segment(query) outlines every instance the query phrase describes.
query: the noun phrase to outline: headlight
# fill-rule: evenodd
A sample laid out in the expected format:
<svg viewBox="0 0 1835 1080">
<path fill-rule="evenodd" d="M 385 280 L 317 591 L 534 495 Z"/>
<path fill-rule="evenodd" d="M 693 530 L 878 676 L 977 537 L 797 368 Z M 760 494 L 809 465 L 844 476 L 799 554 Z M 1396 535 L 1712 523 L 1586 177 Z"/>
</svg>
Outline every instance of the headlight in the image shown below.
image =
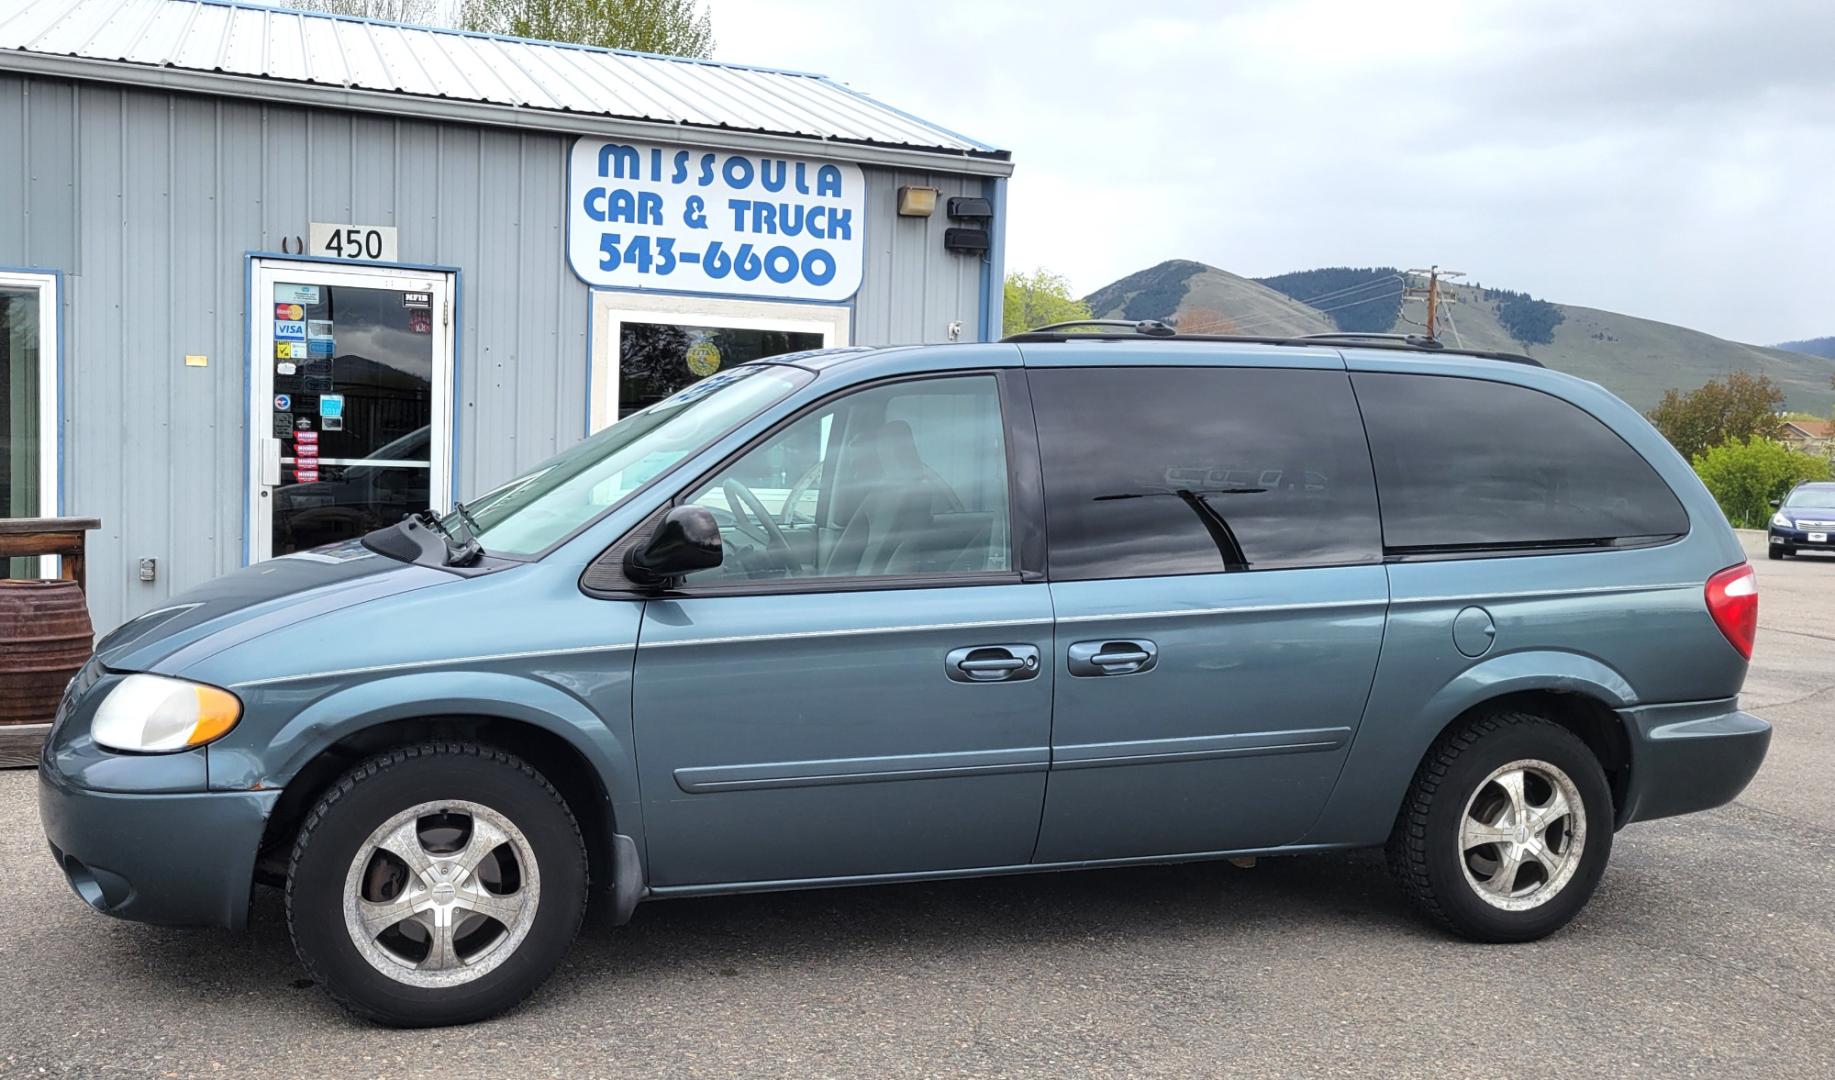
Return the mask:
<svg viewBox="0 0 1835 1080">
<path fill-rule="evenodd" d="M 116 750 L 149 753 L 180 751 L 208 743 L 231 730 L 241 718 L 241 700 L 226 690 L 189 681 L 148 674 L 134 674 L 126 677 L 108 693 L 94 716 L 90 733 L 97 744 Z"/>
<path fill-rule="evenodd" d="M 1771 520 L 1771 525 L 1787 529 L 1794 528 L 1794 521 L 1781 512 L 1778 512 Z"/>
</svg>

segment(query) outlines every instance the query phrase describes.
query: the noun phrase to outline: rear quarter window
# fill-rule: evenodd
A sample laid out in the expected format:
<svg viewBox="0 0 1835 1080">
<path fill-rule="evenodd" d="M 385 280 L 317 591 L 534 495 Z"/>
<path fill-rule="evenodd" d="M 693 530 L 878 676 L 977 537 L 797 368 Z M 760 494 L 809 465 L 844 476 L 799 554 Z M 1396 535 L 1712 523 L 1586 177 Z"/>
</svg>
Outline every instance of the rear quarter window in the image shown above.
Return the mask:
<svg viewBox="0 0 1835 1080">
<path fill-rule="evenodd" d="M 1381 503 L 1384 546 L 1392 554 L 1597 546 L 1671 537 L 1688 532 L 1688 515 L 1672 491 L 1642 456 L 1599 419 L 1564 400 L 1526 387 L 1470 378 L 1386 373 L 1356 373 L 1353 382 L 1368 434 Z"/>
</svg>

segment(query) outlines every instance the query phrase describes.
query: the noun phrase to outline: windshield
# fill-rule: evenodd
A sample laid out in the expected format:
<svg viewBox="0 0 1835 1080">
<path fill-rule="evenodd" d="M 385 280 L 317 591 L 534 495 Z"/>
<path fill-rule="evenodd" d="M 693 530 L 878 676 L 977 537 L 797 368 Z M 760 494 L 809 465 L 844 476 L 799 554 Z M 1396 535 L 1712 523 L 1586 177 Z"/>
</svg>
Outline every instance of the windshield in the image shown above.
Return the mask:
<svg viewBox="0 0 1835 1080">
<path fill-rule="evenodd" d="M 812 373 L 786 365 L 744 365 L 710 376 L 641 411 L 628 416 L 522 475 L 464 505 L 478 540 L 490 555 L 525 556 L 538 554 L 617 503 L 639 487 L 813 379 Z"/>
<path fill-rule="evenodd" d="M 1818 507 L 1835 506 L 1835 484 L 1817 484 L 1800 487 L 1791 493 L 1785 503 L 1786 506 L 1795 507 L 1813 506 Z"/>
</svg>

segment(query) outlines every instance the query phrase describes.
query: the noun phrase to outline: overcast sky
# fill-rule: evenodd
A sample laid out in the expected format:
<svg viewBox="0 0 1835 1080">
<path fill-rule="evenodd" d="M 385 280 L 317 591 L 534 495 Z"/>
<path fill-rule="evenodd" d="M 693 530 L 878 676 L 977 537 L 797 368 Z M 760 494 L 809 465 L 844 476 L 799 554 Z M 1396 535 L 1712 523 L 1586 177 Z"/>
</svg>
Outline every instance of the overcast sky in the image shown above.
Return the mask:
<svg viewBox="0 0 1835 1080">
<path fill-rule="evenodd" d="M 719 58 L 820 72 L 933 121 L 1013 152 L 1017 168 L 1010 190 L 1008 269 L 1046 266 L 1067 274 L 1080 294 L 1169 257 L 1192 258 L 1249 276 L 1330 265 L 1438 264 L 1549 299 L 1638 314 L 1756 343 L 1835 333 L 1835 0 L 1538 0 L 1402 5 L 1366 0 L 1166 0 L 1013 2 L 994 0 L 710 0 Z"/>
</svg>

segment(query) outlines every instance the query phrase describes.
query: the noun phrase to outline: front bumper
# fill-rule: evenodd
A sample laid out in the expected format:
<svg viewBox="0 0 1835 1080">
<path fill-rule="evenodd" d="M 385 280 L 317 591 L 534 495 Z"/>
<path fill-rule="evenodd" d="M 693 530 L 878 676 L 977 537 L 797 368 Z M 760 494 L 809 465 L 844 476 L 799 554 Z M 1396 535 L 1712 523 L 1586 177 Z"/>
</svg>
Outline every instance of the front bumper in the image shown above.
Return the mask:
<svg viewBox="0 0 1835 1080">
<path fill-rule="evenodd" d="M 246 924 L 256 856 L 265 825 L 279 792 L 121 792 L 92 790 L 73 783 L 47 761 L 39 766 L 40 818 L 53 855 L 77 895 L 97 910 L 120 918 L 166 925 L 212 925 L 240 929 Z"/>
<path fill-rule="evenodd" d="M 1640 707 L 1620 711 L 1630 738 L 1631 762 L 1629 781 L 1618 813 L 1619 825 L 1713 808 L 1730 802 L 1747 786 L 1764 760 L 1772 733 L 1770 724 L 1738 709 L 1736 698 L 1718 701 Z"/>
<path fill-rule="evenodd" d="M 1768 527 L 1768 537 L 1770 545 L 1816 550 L 1825 549 L 1835 550 L 1835 526 L 1784 528 L 1773 524 Z M 1822 536 L 1823 540 L 1812 540 L 1811 536 Z"/>
</svg>

